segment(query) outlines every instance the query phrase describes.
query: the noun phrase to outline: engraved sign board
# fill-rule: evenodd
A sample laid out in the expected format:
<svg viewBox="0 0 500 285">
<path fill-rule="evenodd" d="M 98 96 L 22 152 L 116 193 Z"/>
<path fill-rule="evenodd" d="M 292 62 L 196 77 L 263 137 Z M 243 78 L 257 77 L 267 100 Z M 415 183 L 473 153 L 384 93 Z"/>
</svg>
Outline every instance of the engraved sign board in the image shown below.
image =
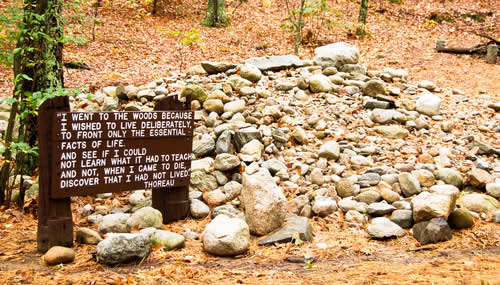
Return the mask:
<svg viewBox="0 0 500 285">
<path fill-rule="evenodd" d="M 194 115 L 192 111 L 179 111 L 123 112 L 55 112 L 52 124 L 52 149 L 52 178 L 51 197 L 57 198 L 100 193 L 117 192 L 133 190 L 184 186 L 189 185 L 192 145 L 191 146 Z"/>
</svg>

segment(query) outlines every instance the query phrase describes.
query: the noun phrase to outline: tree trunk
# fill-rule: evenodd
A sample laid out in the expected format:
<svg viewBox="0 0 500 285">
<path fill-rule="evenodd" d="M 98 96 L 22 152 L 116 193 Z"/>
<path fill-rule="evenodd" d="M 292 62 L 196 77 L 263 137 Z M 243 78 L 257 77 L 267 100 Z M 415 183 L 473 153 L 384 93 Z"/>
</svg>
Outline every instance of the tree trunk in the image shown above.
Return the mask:
<svg viewBox="0 0 500 285">
<path fill-rule="evenodd" d="M 298 20 L 296 24 L 297 32 L 296 36 L 295 49 L 294 54 L 298 56 L 299 47 L 301 40 L 301 33 L 303 25 L 302 23 L 302 19 L 304 10 L 305 0 L 301 0 L 301 4 L 299 12 L 299 16 Z"/>
<path fill-rule="evenodd" d="M 209 27 L 224 27 L 229 25 L 229 21 L 226 14 L 225 9 L 225 0 L 208 0 L 207 9 L 205 17 L 202 25 Z"/>
<path fill-rule="evenodd" d="M 21 86 L 22 92 L 50 92 L 64 87 L 63 78 L 63 67 L 62 56 L 64 31 L 63 33 L 62 12 L 63 0 L 25 0 L 25 10 L 28 9 L 28 16 L 31 13 L 43 16 L 43 20 L 38 24 L 32 24 L 28 22 L 28 33 L 37 33 L 44 32 L 51 38 L 39 37 L 39 39 L 27 40 L 24 45 L 24 49 L 35 48 L 30 52 L 24 55 L 21 62 L 21 73 L 29 76 L 33 81 L 24 80 Z M 37 117 L 33 112 L 26 117 L 25 122 L 24 141 L 33 147 L 37 144 L 38 133 L 37 130 Z M 24 168 L 27 175 L 32 174 L 38 163 L 36 156 L 30 155 L 26 155 L 25 160 L 26 164 Z M 33 106 L 34 109 L 39 106 Z"/>
<path fill-rule="evenodd" d="M 27 111 L 36 111 L 37 106 L 33 106 L 30 98 L 35 92 L 48 93 L 63 88 L 63 68 L 62 59 L 63 39 L 62 10 L 63 0 L 23 0 L 23 28 L 20 32 L 16 46 L 22 53 L 18 52 L 14 53 L 14 76 L 15 80 L 14 87 L 14 98 L 18 99 L 12 109 L 19 108 L 18 112 L 11 112 L 13 122 L 17 114 Z M 31 112 L 22 119 L 24 127 L 22 131 L 24 135 L 23 141 L 32 147 L 37 146 L 37 117 L 35 112 Z M 36 168 L 38 163 L 37 156 L 32 154 L 27 154 L 17 157 L 21 159 L 16 167 L 23 169 L 24 174 L 31 175 Z M 9 172 L 7 163 L 0 172 L 0 191 L 4 192 Z M 10 145 L 12 135 L 8 127 L 7 134 L 11 137 L 6 137 L 6 145 Z"/>
<path fill-rule="evenodd" d="M 356 34 L 360 36 L 362 36 L 366 34 L 366 32 L 364 29 L 364 28 L 366 24 L 367 15 L 368 5 L 368 0 L 361 0 L 360 10 L 358 19 L 358 23 L 361 24 L 361 27 L 358 27 L 356 31 Z"/>
</svg>

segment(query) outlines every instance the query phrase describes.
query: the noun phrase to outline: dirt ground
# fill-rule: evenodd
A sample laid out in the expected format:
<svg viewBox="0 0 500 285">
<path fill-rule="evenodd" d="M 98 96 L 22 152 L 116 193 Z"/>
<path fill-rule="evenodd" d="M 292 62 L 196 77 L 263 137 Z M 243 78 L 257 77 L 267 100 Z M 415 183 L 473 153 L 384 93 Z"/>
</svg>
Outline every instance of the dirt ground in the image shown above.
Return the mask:
<svg viewBox="0 0 500 285">
<path fill-rule="evenodd" d="M 0 209 L 0 283 L 9 284 L 283 284 L 482 284 L 500 284 L 500 225 L 478 220 L 471 230 L 454 231 L 452 241 L 421 247 L 410 235 L 397 239 L 385 241 L 372 241 L 363 228 L 346 225 L 339 214 L 325 218 L 313 218 L 314 241 L 303 245 L 285 244 L 264 247 L 256 245 L 257 238 L 253 236 L 249 252 L 237 258 L 217 258 L 202 252 L 201 241 L 187 241 L 184 249 L 166 252 L 158 248 L 142 262 L 110 267 L 97 264 L 93 257 L 94 246 L 75 244 L 76 260 L 72 264 L 50 267 L 44 265 L 40 254 L 36 252 L 36 221 L 31 204 L 26 211 Z M 288 54 L 293 52 L 293 35 L 280 27 L 285 17 L 282 1 L 264 1 L 250 0 L 233 12 L 236 2 L 228 1 L 228 12 L 233 25 L 224 29 L 210 29 L 199 25 L 203 17 L 205 1 L 173 1 L 163 8 L 159 16 L 152 16 L 149 12 L 150 8 L 131 0 L 106 1 L 98 16 L 102 24 L 96 28 L 96 40 L 81 46 L 72 44 L 65 47 L 65 60 L 82 60 L 92 69 L 86 70 L 65 69 L 65 83 L 67 87 L 78 88 L 85 85 L 97 88 L 118 83 L 141 85 L 179 69 L 179 53 L 175 47 L 176 41 L 167 35 L 167 31 L 190 31 L 193 27 L 199 30 L 200 41 L 194 46 L 183 50 L 182 57 L 186 68 L 203 60 L 228 61 L 238 63 L 251 56 Z M 387 1 L 371 1 L 367 28 L 370 36 L 358 39 L 343 24 L 330 31 L 324 30 L 318 41 L 304 46 L 299 53 L 302 58 L 311 58 L 315 47 L 328 42 L 346 41 L 360 47 L 361 63 L 371 68 L 393 67 L 408 69 L 410 81 L 431 80 L 441 87 L 458 88 L 473 97 L 485 94 L 496 100 L 500 99 L 500 64 L 489 65 L 479 56 L 436 53 L 434 49 L 436 39 L 446 39 L 448 46 L 472 46 L 488 41 L 473 33 L 485 29 L 498 39 L 500 23 L 498 0 L 483 1 L 463 0 L 449 1 L 409 0 L 403 5 L 391 4 Z M 427 18 L 445 11 L 460 13 L 484 13 L 485 23 L 459 17 L 454 23 L 428 21 Z M 199 221 L 188 219 L 163 226 L 165 230 L 182 233 L 186 227 L 200 234 L 208 220 Z M 356 22 L 360 1 L 335 1 L 346 22 Z M 5 97 L 12 93 L 10 68 L 0 68 L 0 96 Z M 75 227 L 88 225 L 75 213 L 91 198 L 81 197 L 73 204 Z M 88 36 L 91 30 L 88 25 L 66 29 L 74 36 Z M 82 10 L 90 16 L 92 9 L 88 7 Z"/>
</svg>

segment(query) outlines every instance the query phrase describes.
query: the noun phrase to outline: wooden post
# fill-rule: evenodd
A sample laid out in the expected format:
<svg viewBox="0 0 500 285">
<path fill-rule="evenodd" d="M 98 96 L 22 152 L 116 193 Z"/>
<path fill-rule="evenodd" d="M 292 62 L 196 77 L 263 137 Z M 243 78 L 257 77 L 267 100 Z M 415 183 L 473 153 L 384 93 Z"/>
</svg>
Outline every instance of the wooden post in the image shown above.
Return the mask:
<svg viewBox="0 0 500 285">
<path fill-rule="evenodd" d="M 498 53 L 498 47 L 496 44 L 492 44 L 487 46 L 486 62 L 489 64 L 496 64 L 497 57 Z"/>
<path fill-rule="evenodd" d="M 56 112 L 66 112 L 70 111 L 69 98 L 65 96 L 46 100 L 39 108 L 39 117 L 38 121 L 39 137 L 39 162 L 40 160 L 39 174 L 39 193 L 38 226 L 37 237 L 38 251 L 43 253 L 52 247 L 57 245 L 71 247 L 73 244 L 73 225 L 70 198 L 52 199 L 50 195 L 53 185 L 52 177 L 51 173 L 52 167 L 51 155 L 53 150 L 52 135 L 52 119 Z"/>
<path fill-rule="evenodd" d="M 160 188 L 152 189 L 152 206 L 160 211 L 163 217 L 163 223 L 165 224 L 182 219 L 188 216 L 190 207 L 189 198 L 189 185 L 180 187 Z M 186 101 L 184 103 L 179 101 L 176 96 L 168 96 L 168 97 L 158 102 L 155 107 L 155 111 L 166 110 L 191 110 L 191 96 L 186 97 Z M 185 143 L 192 146 L 192 137 L 185 137 Z M 190 161 L 187 169 L 191 169 Z"/>
</svg>

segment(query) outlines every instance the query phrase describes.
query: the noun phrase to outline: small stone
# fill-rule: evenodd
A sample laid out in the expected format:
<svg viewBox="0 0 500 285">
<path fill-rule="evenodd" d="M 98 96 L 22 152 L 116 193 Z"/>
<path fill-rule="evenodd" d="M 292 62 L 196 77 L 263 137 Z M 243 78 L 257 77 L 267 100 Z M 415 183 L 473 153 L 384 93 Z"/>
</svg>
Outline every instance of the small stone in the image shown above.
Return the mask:
<svg viewBox="0 0 500 285">
<path fill-rule="evenodd" d="M 430 116 L 439 115 L 439 112 L 441 101 L 440 97 L 433 94 L 424 94 L 417 99 L 416 104 L 416 110 L 420 113 Z"/>
<path fill-rule="evenodd" d="M 418 87 L 421 88 L 427 89 L 429 91 L 434 91 L 438 88 L 437 87 L 433 82 L 427 80 L 423 80 L 418 83 Z"/>
<path fill-rule="evenodd" d="M 163 224 L 163 219 L 162 215 L 160 211 L 151 207 L 145 207 L 138 210 L 133 214 L 130 217 L 127 221 L 127 227 L 131 229 L 143 229 L 151 227 L 157 228 L 161 228 Z"/>
<path fill-rule="evenodd" d="M 313 237 L 312 234 L 312 227 L 307 218 L 303 217 L 294 216 L 287 218 L 285 222 L 281 228 L 260 239 L 258 242 L 258 245 L 270 245 L 276 243 L 296 241 L 311 241 Z"/>
<path fill-rule="evenodd" d="M 296 127 L 292 133 L 292 135 L 295 141 L 300 144 L 307 144 L 308 142 L 307 134 L 306 133 L 302 128 L 298 127 Z"/>
<path fill-rule="evenodd" d="M 76 232 L 76 236 L 75 238 L 76 242 L 80 243 L 85 244 L 95 245 L 102 241 L 102 237 L 95 231 L 88 228 L 79 228 Z"/>
<path fill-rule="evenodd" d="M 243 112 L 245 109 L 245 101 L 243 100 L 236 100 L 234 101 L 229 102 L 225 104 L 224 103 L 224 107 L 223 111 L 226 112 L 231 112 L 236 113 Z"/>
<path fill-rule="evenodd" d="M 461 197 L 459 201 L 459 204 L 466 208 L 470 210 L 479 213 L 483 213 L 481 212 L 487 213 L 492 212 L 500 208 L 500 202 L 494 198 L 488 195 L 477 193 L 473 193 L 471 194 L 467 194 Z"/>
<path fill-rule="evenodd" d="M 489 183 L 494 182 L 494 179 L 492 175 L 491 175 L 485 170 L 477 168 L 473 169 L 467 173 L 468 181 L 470 185 L 477 188 L 482 189 Z"/>
<path fill-rule="evenodd" d="M 327 92 L 331 91 L 332 87 L 331 83 L 327 76 L 320 74 L 316 74 L 309 77 L 309 89 L 314 93 Z"/>
<path fill-rule="evenodd" d="M 222 171 L 225 171 L 233 169 L 240 166 L 240 161 L 238 157 L 234 155 L 232 155 L 225 153 L 221 153 L 223 154 L 218 154 L 215 159 L 215 169 Z"/>
<path fill-rule="evenodd" d="M 409 131 L 404 128 L 401 127 L 396 125 L 391 125 L 387 126 L 378 126 L 374 127 L 375 132 L 379 133 L 380 134 L 389 138 L 398 139 L 403 138 L 409 135 Z"/>
<path fill-rule="evenodd" d="M 53 247 L 52 247 L 47 251 L 43 257 L 44 260 L 47 265 L 56 265 L 64 263 L 70 263 L 74 261 L 75 257 L 75 253 L 73 249 L 65 247 L 59 246 L 55 246 Z"/>
<path fill-rule="evenodd" d="M 203 104 L 207 98 L 208 96 L 207 92 L 201 87 L 197 85 L 191 84 L 185 87 L 181 93 L 181 97 L 191 96 L 191 100 L 196 100 Z"/>
<path fill-rule="evenodd" d="M 409 197 L 417 194 L 421 192 L 421 187 L 419 182 L 412 174 L 408 173 L 401 173 L 398 178 L 401 189 L 405 197 Z"/>
<path fill-rule="evenodd" d="M 490 183 L 486 184 L 486 193 L 491 196 L 497 199 L 500 199 L 500 183 L 498 183 L 492 182 L 494 183 Z"/>
<path fill-rule="evenodd" d="M 391 217 L 391 221 L 397 224 L 401 227 L 405 229 L 411 228 L 413 224 L 413 217 L 412 210 L 407 210 L 403 209 L 401 210 L 396 210 L 392 213 Z"/>
<path fill-rule="evenodd" d="M 222 191 L 221 189 L 217 189 L 212 191 L 206 192 L 203 193 L 203 199 L 208 205 L 213 206 L 217 206 L 223 204 L 227 201 L 227 197 L 226 196 Z"/>
<path fill-rule="evenodd" d="M 362 214 L 357 211 L 353 210 L 349 210 L 345 215 L 345 219 L 347 223 L 348 222 L 359 224 L 365 224 L 367 220 L 366 216 Z"/>
<path fill-rule="evenodd" d="M 383 216 L 390 213 L 395 210 L 397 209 L 391 205 L 390 205 L 385 202 L 376 202 L 371 204 L 368 207 L 368 214 L 372 216 Z"/>
<path fill-rule="evenodd" d="M 259 81 L 262 77 L 262 72 L 255 66 L 251 64 L 244 64 L 241 68 L 240 72 L 240 76 L 243 78 L 255 83 Z"/>
<path fill-rule="evenodd" d="M 99 223 L 98 230 L 101 235 L 112 232 L 113 233 L 125 233 L 129 232 L 129 228 L 127 225 L 127 221 L 130 216 L 131 215 L 123 213 L 119 213 L 117 214 L 109 214 L 103 217 L 101 222 Z M 90 215 L 89 218 L 91 217 Z"/>
<path fill-rule="evenodd" d="M 381 196 L 379 192 L 375 190 L 368 190 L 366 191 L 361 193 L 355 197 L 355 200 L 368 204 L 368 205 L 372 203 L 377 202 L 381 200 Z"/>
<path fill-rule="evenodd" d="M 341 179 L 335 183 L 336 190 L 338 195 L 342 198 L 351 197 L 349 196 L 354 196 L 354 186 L 350 180 L 348 179 Z"/>
<path fill-rule="evenodd" d="M 340 149 L 338 143 L 335 141 L 328 141 L 321 146 L 318 154 L 320 158 L 321 157 L 324 157 L 329 160 L 334 159 L 332 160 L 336 160 L 339 158 L 340 154 Z"/>
<path fill-rule="evenodd" d="M 312 204 L 312 208 L 313 212 L 319 216 L 324 217 L 325 217 L 337 210 L 337 205 L 336 201 L 332 198 L 331 197 L 317 196 L 313 202 Z"/>
<path fill-rule="evenodd" d="M 185 237 L 182 235 L 162 230 L 156 230 L 151 237 L 152 243 L 154 245 L 159 245 L 163 246 L 164 249 L 168 251 L 170 250 L 183 248 L 185 244 Z"/>
<path fill-rule="evenodd" d="M 379 80 L 369 80 L 363 87 L 363 92 L 365 95 L 373 97 L 379 94 L 385 95 L 386 91 L 385 84 L 383 81 Z"/>
<path fill-rule="evenodd" d="M 152 242 L 150 236 L 143 234 L 133 234 L 126 233 L 122 234 L 113 234 L 99 243 L 97 246 L 97 262 L 103 264 L 112 265 L 120 263 L 124 263 L 137 260 L 141 260 L 147 257 L 151 251 L 152 247 Z"/>
<path fill-rule="evenodd" d="M 209 215 L 210 211 L 210 209 L 206 204 L 201 201 L 197 199 L 192 199 L 190 203 L 190 210 L 191 216 L 195 218 L 200 219 L 204 218 Z"/>
</svg>

